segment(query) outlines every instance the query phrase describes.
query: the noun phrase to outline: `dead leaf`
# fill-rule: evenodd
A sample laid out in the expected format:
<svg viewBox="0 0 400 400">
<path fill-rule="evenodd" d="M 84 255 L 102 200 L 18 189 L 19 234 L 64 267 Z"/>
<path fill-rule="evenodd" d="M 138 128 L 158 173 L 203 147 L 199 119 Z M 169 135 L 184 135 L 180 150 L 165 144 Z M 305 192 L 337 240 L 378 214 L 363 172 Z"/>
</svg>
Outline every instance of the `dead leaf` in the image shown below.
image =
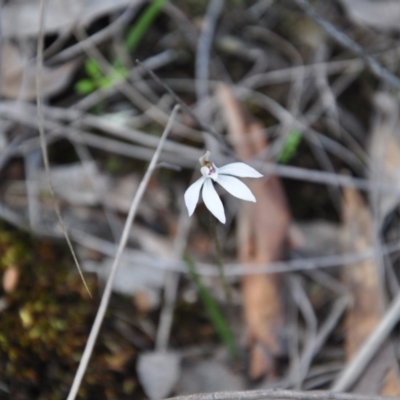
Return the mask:
<svg viewBox="0 0 400 400">
<path fill-rule="evenodd" d="M 44 33 L 49 34 L 72 29 L 76 24 L 81 25 L 86 25 L 97 18 L 119 10 L 135 2 L 139 5 L 143 2 L 139 0 L 55 0 L 47 1 L 46 8 L 46 15 L 44 27 Z M 2 33 L 3 37 L 9 37 L 36 36 L 39 31 L 40 7 L 40 0 L 14 0 L 6 3 L 3 7 L 1 15 Z"/>
<path fill-rule="evenodd" d="M 386 31 L 391 30 L 399 30 L 400 28 L 399 22 L 400 18 L 400 3 L 396 0 L 341 0 L 342 3 L 350 19 L 355 23 L 368 25 L 368 26 Z"/>
<path fill-rule="evenodd" d="M 239 260 L 245 264 L 265 264 L 279 259 L 288 236 L 290 217 L 284 194 L 277 176 L 269 176 L 267 180 L 253 180 L 248 183 L 258 202 L 254 204 L 242 202 L 239 214 L 238 231 Z M 242 280 L 242 289 L 244 305 L 244 314 L 247 330 L 247 341 L 250 348 L 250 373 L 252 378 L 258 378 L 273 371 L 273 357 L 282 352 L 282 337 L 283 319 L 281 299 L 282 286 L 280 277 L 277 273 L 267 275 L 253 275 L 245 276 Z M 248 123 L 240 106 L 227 86 L 221 84 L 218 89 L 218 95 L 223 108 L 228 125 L 229 137 L 240 159 L 245 160 L 266 149 L 267 145 L 262 132 L 262 127 L 256 123 Z"/>
<path fill-rule="evenodd" d="M 19 271 L 17 267 L 15 266 L 9 266 L 5 271 L 3 275 L 3 288 L 5 292 L 9 294 L 10 293 L 14 292 L 18 284 L 19 280 Z"/>
<path fill-rule="evenodd" d="M 154 268 L 149 268 L 140 263 L 140 259 L 141 253 L 128 249 L 124 251 L 127 258 L 122 260 L 115 277 L 113 285 L 113 291 L 131 296 L 136 295 L 135 300 L 139 301 L 139 305 L 144 307 L 146 310 L 153 309 L 159 305 L 160 299 L 160 292 L 164 288 L 165 280 L 165 270 Z M 148 229 L 134 225 L 131 236 L 134 241 L 139 243 L 143 254 L 149 254 L 154 257 L 158 257 L 166 259 L 173 258 L 173 247 L 170 240 L 161 235 L 155 233 Z M 96 272 L 104 283 L 107 279 L 113 262 L 113 258 L 106 258 L 100 262 L 96 262 L 88 260 L 84 262 L 84 270 Z M 133 262 L 128 260 L 135 260 Z"/>
<path fill-rule="evenodd" d="M 131 296 L 139 293 L 143 296 L 146 295 L 146 306 L 153 309 L 159 305 L 160 299 L 160 293 L 164 285 L 164 280 L 165 272 L 154 268 L 149 268 L 141 265 L 139 260 L 135 264 L 123 259 L 113 282 L 113 290 L 118 293 Z M 87 271 L 96 272 L 101 280 L 105 282 L 108 278 L 113 260 L 112 258 L 106 258 L 100 263 L 88 260 L 83 263 L 84 269 Z M 137 258 L 137 254 L 133 252 L 129 255 L 130 250 L 126 250 L 126 255 L 131 259 Z"/>
<path fill-rule="evenodd" d="M 348 311 L 345 320 L 346 356 L 348 360 L 354 356 L 360 347 L 378 324 L 383 313 L 382 288 L 375 260 L 369 259 L 352 266 L 344 265 L 342 271 L 343 280 L 353 297 L 351 307 Z M 343 218 L 343 242 L 342 247 L 344 253 L 356 253 L 366 251 L 372 247 L 374 242 L 372 237 L 373 227 L 370 213 L 359 193 L 351 188 L 345 188 L 344 193 Z M 380 392 L 383 379 L 388 369 L 392 370 L 390 385 L 390 391 L 397 391 L 400 396 L 400 381 L 393 342 L 389 339 L 368 367 L 353 389 L 354 392 L 367 393 Z M 385 387 L 389 389 L 389 382 Z"/>
<path fill-rule="evenodd" d="M 137 365 L 138 378 L 147 396 L 152 400 L 157 400 L 162 399 L 169 395 L 178 381 L 180 374 L 180 358 L 176 353 L 168 351 L 164 352 L 152 352 L 140 354 Z"/>
<path fill-rule="evenodd" d="M 36 99 L 36 77 L 37 73 L 35 61 L 26 59 L 22 56 L 17 47 L 4 40 L 2 48 L 1 65 L 2 78 L 1 93 L 4 97 L 11 99 L 32 100 Z M 57 94 L 65 88 L 70 82 L 72 75 L 79 63 L 76 61 L 71 61 L 59 67 L 49 68 L 44 66 L 42 72 L 42 91 L 44 97 Z"/>
<path fill-rule="evenodd" d="M 69 164 L 65 166 L 52 167 L 51 172 L 53 186 L 55 191 L 58 196 L 73 205 L 84 205 L 91 206 L 98 205 L 101 201 L 102 194 L 108 193 L 109 181 L 108 177 L 99 173 L 94 162 L 85 162 L 81 163 Z M 43 170 L 38 170 L 34 176 L 37 180 L 37 183 L 42 190 L 48 190 L 47 173 Z"/>
</svg>

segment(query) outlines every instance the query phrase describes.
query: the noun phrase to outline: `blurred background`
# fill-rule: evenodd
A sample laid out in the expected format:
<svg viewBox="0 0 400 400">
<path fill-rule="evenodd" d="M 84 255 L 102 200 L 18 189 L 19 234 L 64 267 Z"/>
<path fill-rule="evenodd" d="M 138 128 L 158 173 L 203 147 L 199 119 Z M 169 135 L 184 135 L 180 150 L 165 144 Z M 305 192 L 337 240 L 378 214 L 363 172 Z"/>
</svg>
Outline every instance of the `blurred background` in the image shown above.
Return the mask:
<svg viewBox="0 0 400 400">
<path fill-rule="evenodd" d="M 351 377 L 347 369 L 364 342 L 385 318 L 387 309 L 400 290 L 399 232 L 400 154 L 399 110 L 400 2 L 392 0 L 275 1 L 271 0 L 50 0 L 44 1 L 44 22 L 40 24 L 41 0 L 12 0 L 0 2 L 0 55 L 0 399 L 53 400 L 66 399 L 95 316 L 131 203 L 175 104 L 187 104 L 193 115 L 182 109 L 176 118 L 137 213 L 113 287 L 113 294 L 78 399 L 158 399 L 191 393 L 275 388 L 303 390 L 317 389 L 400 396 L 398 328 L 381 337 L 367 361 L 356 361 L 361 372 Z M 219 188 L 227 219 L 224 225 L 215 220 L 201 201 L 192 217 L 188 217 L 182 194 L 200 176 L 198 159 L 208 150 L 216 166 L 243 160 L 264 174 L 264 179 L 244 180 L 257 198 L 256 204 L 240 201 Z M 57 217 L 40 146 L 39 122 L 45 131 L 54 192 L 93 297 L 89 296 L 70 253 Z M 38 117 L 38 98 L 43 98 L 42 118 Z M 392 327 L 400 317 L 399 312 L 391 317 Z M 37 50 L 43 42 L 43 64 Z"/>
</svg>

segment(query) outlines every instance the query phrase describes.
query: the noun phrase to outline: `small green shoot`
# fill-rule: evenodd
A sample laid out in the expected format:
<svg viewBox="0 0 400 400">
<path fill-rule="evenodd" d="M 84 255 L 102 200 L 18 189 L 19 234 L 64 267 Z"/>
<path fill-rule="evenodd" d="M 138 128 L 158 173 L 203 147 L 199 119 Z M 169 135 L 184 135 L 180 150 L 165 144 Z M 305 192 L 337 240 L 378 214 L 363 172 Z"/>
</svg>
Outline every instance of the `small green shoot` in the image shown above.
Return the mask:
<svg viewBox="0 0 400 400">
<path fill-rule="evenodd" d="M 85 70 L 87 77 L 80 80 L 74 86 L 76 93 L 82 95 L 86 95 L 98 89 L 105 89 L 113 86 L 128 76 L 128 71 L 117 58 L 113 64 L 113 71 L 106 75 L 104 75 L 100 66 L 94 59 L 88 59 L 85 63 Z M 154 0 L 144 11 L 134 26 L 129 31 L 125 43 L 126 48 L 130 51 L 134 50 L 151 24 L 160 12 L 166 1 L 167 0 Z"/>
<path fill-rule="evenodd" d="M 124 79 L 128 76 L 128 72 L 124 66 L 117 60 L 113 64 L 113 70 L 108 75 L 104 75 L 99 64 L 93 59 L 88 59 L 85 63 L 85 71 L 88 77 L 78 81 L 75 85 L 75 90 L 78 94 L 82 95 L 86 95 L 98 89 L 103 89 L 111 87 L 117 83 Z"/>
<path fill-rule="evenodd" d="M 101 69 L 98 63 L 93 59 L 87 59 L 85 63 L 85 68 L 86 74 L 90 77 L 94 79 L 96 79 L 102 76 L 103 74 L 102 75 Z"/>
<path fill-rule="evenodd" d="M 189 254 L 186 251 L 184 258 L 186 264 L 188 268 L 190 275 L 194 282 L 199 292 L 202 301 L 208 313 L 210 319 L 217 333 L 229 351 L 233 358 L 237 358 L 237 350 L 232 333 L 225 320 L 216 303 L 203 283 L 199 275 L 197 274 L 194 262 Z"/>
<path fill-rule="evenodd" d="M 76 92 L 81 95 L 85 95 L 90 93 L 96 90 L 97 87 L 93 81 L 89 79 L 81 79 L 75 84 L 75 88 L 74 86 Z"/>
<path fill-rule="evenodd" d="M 279 163 L 284 164 L 288 162 L 295 155 L 302 138 L 302 135 L 300 131 L 296 130 L 292 130 L 289 134 L 285 142 L 282 150 L 278 157 L 278 161 Z"/>
<path fill-rule="evenodd" d="M 133 27 L 129 31 L 125 43 L 126 48 L 130 51 L 134 50 L 149 27 L 154 20 L 158 15 L 163 7 L 166 0 L 154 0 L 145 10 L 140 17 Z"/>
</svg>

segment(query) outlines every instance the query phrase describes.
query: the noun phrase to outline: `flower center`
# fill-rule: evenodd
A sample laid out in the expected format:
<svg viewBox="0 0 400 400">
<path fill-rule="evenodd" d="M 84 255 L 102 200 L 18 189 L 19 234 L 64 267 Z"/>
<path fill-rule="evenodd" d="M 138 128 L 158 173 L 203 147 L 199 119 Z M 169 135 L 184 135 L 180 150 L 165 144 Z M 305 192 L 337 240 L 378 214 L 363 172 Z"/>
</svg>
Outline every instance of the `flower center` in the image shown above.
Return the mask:
<svg viewBox="0 0 400 400">
<path fill-rule="evenodd" d="M 207 162 L 205 166 L 206 166 L 207 169 L 208 167 L 208 175 L 211 175 L 216 172 L 216 168 L 215 167 L 211 162 Z"/>
<path fill-rule="evenodd" d="M 206 177 L 211 178 L 215 181 L 217 180 L 218 174 L 217 169 L 215 166 L 215 165 L 208 161 L 204 161 L 203 165 L 200 170 L 203 176 Z"/>
</svg>

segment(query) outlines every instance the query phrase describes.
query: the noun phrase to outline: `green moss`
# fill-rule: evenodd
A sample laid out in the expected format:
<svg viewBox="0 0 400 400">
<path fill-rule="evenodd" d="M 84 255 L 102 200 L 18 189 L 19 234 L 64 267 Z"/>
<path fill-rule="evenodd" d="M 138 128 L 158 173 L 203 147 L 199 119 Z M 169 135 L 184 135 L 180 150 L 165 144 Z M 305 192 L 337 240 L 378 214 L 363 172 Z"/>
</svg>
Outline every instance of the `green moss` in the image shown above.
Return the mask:
<svg viewBox="0 0 400 400">
<path fill-rule="evenodd" d="M 17 266 L 19 273 L 19 279 L 15 290 L 11 293 L 0 293 L 9 306 L 2 312 L 0 320 L 0 369 L 3 381 L 16 391 L 12 395 L 15 399 L 23 393 L 25 399 L 65 399 L 71 384 L 89 333 L 98 305 L 98 301 L 90 299 L 74 266 L 67 252 L 49 243 L 37 242 L 27 235 L 6 229 L 0 222 L 0 276 L 11 265 Z M 136 381 L 127 381 L 126 386 L 118 383 L 118 373 L 106 362 L 111 350 L 102 343 L 113 339 L 121 347 L 119 352 L 132 354 L 132 346 L 118 338 L 100 335 L 98 343 L 82 387 L 82 399 L 88 398 L 107 399 L 104 389 L 108 384 L 110 397 L 124 399 L 123 394 L 136 387 Z M 96 281 L 92 276 L 86 276 L 91 292 L 96 294 Z"/>
</svg>

